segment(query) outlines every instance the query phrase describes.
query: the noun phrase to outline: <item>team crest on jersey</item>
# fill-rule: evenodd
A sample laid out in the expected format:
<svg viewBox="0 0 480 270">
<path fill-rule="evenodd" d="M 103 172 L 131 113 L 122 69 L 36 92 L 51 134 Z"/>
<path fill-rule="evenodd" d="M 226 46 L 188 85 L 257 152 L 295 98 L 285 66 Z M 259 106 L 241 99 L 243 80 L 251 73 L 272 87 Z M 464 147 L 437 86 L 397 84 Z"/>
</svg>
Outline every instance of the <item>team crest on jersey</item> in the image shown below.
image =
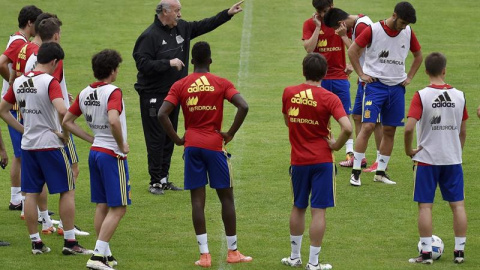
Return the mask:
<svg viewBox="0 0 480 270">
<path fill-rule="evenodd" d="M 289 107 L 288 114 L 290 116 L 297 117 L 299 114 L 299 108 L 291 107 L 290 109 Z"/>
<path fill-rule="evenodd" d="M 364 118 L 367 119 L 369 119 L 371 116 L 371 111 L 367 109 L 368 110 L 365 110 L 364 114 Z"/>
<path fill-rule="evenodd" d="M 205 92 L 211 92 L 215 91 L 215 87 L 211 86 L 206 76 L 202 76 L 198 79 L 187 89 L 188 93 Z"/>
<path fill-rule="evenodd" d="M 100 106 L 100 101 L 98 99 L 97 91 L 96 89 L 93 93 L 89 93 L 91 94 L 85 98 L 87 99 L 84 101 L 84 105 L 87 106 Z"/>
</svg>

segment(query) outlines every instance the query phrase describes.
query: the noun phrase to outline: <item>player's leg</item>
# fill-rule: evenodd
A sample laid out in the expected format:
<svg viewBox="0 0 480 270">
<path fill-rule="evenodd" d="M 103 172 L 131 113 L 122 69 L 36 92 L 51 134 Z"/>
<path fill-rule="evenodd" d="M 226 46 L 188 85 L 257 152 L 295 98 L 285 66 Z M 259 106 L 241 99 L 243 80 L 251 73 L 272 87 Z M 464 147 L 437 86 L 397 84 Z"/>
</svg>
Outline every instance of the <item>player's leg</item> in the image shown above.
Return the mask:
<svg viewBox="0 0 480 270">
<path fill-rule="evenodd" d="M 453 226 L 455 237 L 454 262 L 457 263 L 464 263 L 464 251 L 466 242 L 467 222 L 467 217 L 463 199 L 462 201 L 450 202 L 450 206 L 452 210 L 453 214 Z"/>
<path fill-rule="evenodd" d="M 389 177 L 385 172 L 393 149 L 395 134 L 396 130 L 396 126 L 383 125 L 382 130 L 382 137 L 379 150 L 380 154 L 378 158 L 378 164 L 374 179 L 375 182 L 379 182 L 387 184 L 396 184 L 396 182 L 392 181 Z"/>
<path fill-rule="evenodd" d="M 10 210 L 22 210 L 22 202 L 24 199 L 24 193 L 22 196 L 21 189 L 21 142 L 22 134 L 20 133 L 10 126 L 8 126 L 10 136 L 12 144 L 14 154 L 11 160 L 10 174 L 11 184 L 11 197 L 9 207 Z M 13 117 L 17 118 L 17 111 L 11 110 Z"/>
<path fill-rule="evenodd" d="M 42 223 L 42 234 L 51 234 L 55 232 L 56 232 L 56 228 L 53 226 L 53 222 L 49 215 L 48 206 L 47 190 L 47 186 L 45 185 L 44 184 L 42 191 L 39 195 L 37 200 L 38 206 L 38 221 Z"/>
</svg>

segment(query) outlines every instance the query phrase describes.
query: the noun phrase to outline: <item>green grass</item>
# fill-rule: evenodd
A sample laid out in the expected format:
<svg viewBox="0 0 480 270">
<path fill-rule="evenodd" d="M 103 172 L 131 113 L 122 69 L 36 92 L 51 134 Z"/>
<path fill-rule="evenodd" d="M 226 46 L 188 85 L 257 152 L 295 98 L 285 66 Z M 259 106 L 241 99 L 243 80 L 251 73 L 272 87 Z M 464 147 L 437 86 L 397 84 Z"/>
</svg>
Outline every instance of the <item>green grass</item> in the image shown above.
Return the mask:
<svg viewBox="0 0 480 270">
<path fill-rule="evenodd" d="M 244 8 L 251 11 L 242 13 L 220 28 L 197 39 L 209 41 L 213 51 L 212 72 L 229 79 L 235 83 L 249 103 L 250 111 L 245 123 L 228 149 L 233 154 L 239 245 L 240 251 L 254 257 L 254 262 L 244 265 L 228 265 L 224 263 L 226 253 L 223 227 L 220 216 L 220 205 L 214 191 L 208 190 L 206 213 L 210 249 L 215 269 L 286 269 L 279 261 L 290 253 L 288 221 L 292 201 L 288 176 L 289 148 L 288 135 L 281 112 L 281 97 L 284 86 L 302 83 L 301 61 L 305 54 L 301 41 L 302 23 L 314 12 L 309 1 L 246 0 Z M 199 256 L 190 216 L 190 200 L 188 192 L 169 192 L 164 196 L 149 195 L 146 152 L 139 112 L 138 96 L 133 87 L 136 80 L 136 68 L 131 54 L 136 38 L 153 20 L 153 11 L 157 1 L 94 0 L 88 1 L 43 1 L 33 1 L 45 11 L 56 13 L 63 22 L 61 41 L 66 53 L 65 70 L 69 91 L 75 95 L 93 80 L 89 58 L 103 48 L 116 48 L 124 57 L 116 85 L 123 89 L 126 105 L 130 145 L 129 164 L 133 198 L 132 203 L 111 242 L 111 247 L 119 262 L 118 269 L 196 269 L 193 263 Z M 412 200 L 412 163 L 403 152 L 403 128 L 399 128 L 389 170 L 390 177 L 397 182 L 396 186 L 376 185 L 370 179 L 373 175 L 363 174 L 363 187 L 353 189 L 348 183 L 350 170 L 339 168 L 337 179 L 337 207 L 327 210 L 327 228 L 320 260 L 331 262 L 335 269 L 419 269 L 424 266 L 409 265 L 406 259 L 415 255 L 418 236 L 416 224 L 417 206 Z M 448 59 L 447 82 L 465 92 L 470 117 L 464 154 L 467 212 L 469 219 L 466 263 L 455 267 L 452 262 L 453 237 L 451 212 L 438 193 L 434 212 L 434 233 L 445 241 L 446 253 L 431 269 L 477 269 L 480 261 L 476 253 L 480 248 L 480 227 L 478 170 L 476 159 L 478 151 L 479 121 L 476 116 L 476 106 L 480 103 L 478 78 L 480 74 L 479 36 L 476 31 L 474 18 L 480 7 L 478 0 L 431 1 L 412 1 L 417 11 L 418 22 L 413 26 L 425 56 L 434 50 L 444 52 Z M 42 256 L 31 256 L 27 230 L 17 213 L 6 210 L 10 194 L 8 169 L 0 172 L 0 231 L 0 239 L 11 241 L 11 247 L 0 248 L 0 269 L 81 269 L 85 267 L 86 257 L 64 257 L 60 252 L 63 241 L 59 235 L 43 236 L 43 240 L 52 248 L 52 253 Z M 82 245 L 93 249 L 95 242 L 93 219 L 95 206 L 90 201 L 87 159 L 89 146 L 77 138 L 76 142 L 81 162 L 76 194 L 76 224 L 93 234 L 88 237 L 78 237 Z M 377 0 L 359 1 L 336 0 L 335 5 L 351 13 L 365 13 L 375 21 L 391 16 L 396 1 Z M 234 1 L 209 0 L 205 1 L 183 0 L 182 16 L 188 20 L 199 20 L 230 6 Z M 17 29 L 16 18 L 21 7 L 33 2 L 20 0 L 1 3 L 0 44 L 6 44 L 8 36 Z M 177 147 L 172 160 L 171 181 L 183 185 L 182 148 Z M 407 105 L 415 92 L 429 83 L 422 67 L 407 91 Z M 7 128 L 2 122 L 1 127 L 8 152 L 12 154 Z M 50 209 L 58 213 L 58 195 L 49 196 Z M 306 231 L 302 252 L 304 261 L 308 260 L 308 230 Z M 231 123 L 234 110 L 227 104 L 225 127 Z M 367 154 L 368 161 L 374 160 L 373 139 Z M 344 158 L 344 149 L 336 153 L 337 161 Z M 351 76 L 353 87 L 356 76 Z M 356 88 L 352 87 L 352 99 Z"/>
</svg>

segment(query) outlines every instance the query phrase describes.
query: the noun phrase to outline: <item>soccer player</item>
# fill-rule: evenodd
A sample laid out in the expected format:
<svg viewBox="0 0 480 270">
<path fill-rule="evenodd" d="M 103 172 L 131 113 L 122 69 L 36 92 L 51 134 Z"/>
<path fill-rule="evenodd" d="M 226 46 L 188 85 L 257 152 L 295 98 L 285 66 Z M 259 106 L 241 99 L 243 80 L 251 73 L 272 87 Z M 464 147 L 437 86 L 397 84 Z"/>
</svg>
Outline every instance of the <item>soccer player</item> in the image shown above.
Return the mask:
<svg viewBox="0 0 480 270">
<path fill-rule="evenodd" d="M 184 187 L 191 192 L 192 214 L 193 223 L 201 255 L 199 260 L 194 264 L 204 267 L 211 267 L 211 258 L 208 247 L 204 210 L 205 206 L 205 187 L 210 181 L 210 187 L 215 189 L 222 205 L 222 218 L 225 229 L 228 250 L 227 263 L 233 263 L 248 262 L 253 261 L 251 257 L 242 255 L 237 249 L 236 222 L 236 214 L 234 202 L 233 185 L 229 156 L 223 145 L 231 141 L 243 122 L 248 112 L 248 104 L 239 93 L 231 82 L 210 73 L 210 64 L 212 63 L 210 45 L 205 42 L 197 42 L 192 49 L 192 58 L 191 62 L 194 66 L 194 73 L 178 81 L 173 85 L 159 111 L 158 118 L 168 135 L 176 145 L 185 145 L 185 166 Z M 185 120 L 185 134 L 181 139 L 176 132 L 168 116 L 177 105 L 181 105 Z M 238 109 L 231 127 L 227 132 L 222 131 L 223 107 L 224 98 L 231 103 Z"/>
<path fill-rule="evenodd" d="M 7 91 L 10 84 L 10 75 L 13 79 L 14 72 L 12 64 L 15 63 L 19 52 L 23 45 L 33 36 L 35 36 L 34 24 L 38 16 L 43 11 L 35 6 L 31 5 L 22 8 L 18 16 L 18 22 L 19 28 L 17 32 L 10 36 L 6 49 L 0 57 L 0 74 L 3 78 L 3 82 L 1 96 L 3 98 Z M 20 178 L 21 158 L 21 139 L 22 135 L 9 126 L 9 132 L 12 143 L 14 156 L 12 158 L 10 170 L 11 188 L 11 196 L 9 208 L 11 210 L 22 210 L 22 201 L 24 198 L 21 193 L 21 182 Z M 11 112 L 13 116 L 21 122 L 21 117 L 18 113 L 18 109 L 15 105 Z"/>
<path fill-rule="evenodd" d="M 305 215 L 310 195 L 312 220 L 310 227 L 310 251 L 309 262 L 305 269 L 331 269 L 331 264 L 319 264 L 318 259 L 325 230 L 325 218 L 326 208 L 335 206 L 335 168 L 332 150 L 336 151 L 342 148 L 352 132 L 351 124 L 339 98 L 319 85 L 327 71 L 327 62 L 324 56 L 317 53 L 310 53 L 303 59 L 303 74 L 307 81 L 302 84 L 285 88 L 282 99 L 282 110 L 289 133 L 289 138 L 291 145 L 291 177 L 294 200 L 290 218 L 290 230 L 291 256 L 281 260 L 282 264 L 294 267 L 302 266 L 300 251 L 305 225 Z M 339 123 L 341 131 L 337 140 L 331 137 L 330 131 L 330 119 L 331 115 Z"/>
<path fill-rule="evenodd" d="M 369 26 L 374 23 L 368 16 L 361 14 L 355 15 L 351 15 L 344 11 L 338 8 L 332 8 L 324 15 L 324 22 L 326 26 L 335 29 L 336 33 L 341 33 L 342 39 L 348 49 L 354 40 Z M 363 100 L 365 83 L 359 78 L 357 92 L 352 112 L 352 119 L 354 120 L 356 137 L 359 134 L 361 127 Z M 377 123 L 375 127 L 374 134 L 377 151 L 377 159 L 370 167 L 364 170 L 364 172 L 375 172 L 378 165 L 379 153 L 378 148 L 379 150 L 382 135 L 381 124 Z M 339 165 L 343 167 L 353 167 L 353 163 L 354 159 L 351 158 L 340 162 Z M 359 60 L 361 65 L 363 66 L 365 56 L 363 53 Z M 342 37 L 346 34 L 351 35 L 351 40 Z"/>
<path fill-rule="evenodd" d="M 32 243 L 32 254 L 41 254 L 51 251 L 42 241 L 38 232 L 37 223 L 38 216 L 37 211 L 37 198 L 46 183 L 51 194 L 61 193 L 59 205 L 60 216 L 64 222 L 64 245 L 62 253 L 66 255 L 79 254 L 89 254 L 90 252 L 79 245 L 75 238 L 74 227 L 75 208 L 74 195 L 74 183 L 70 164 L 63 147 L 69 136 L 68 132 L 60 132 L 61 121 L 66 113 L 66 109 L 59 83 L 51 75 L 54 71 L 59 60 L 64 59 L 64 53 L 59 44 L 53 43 L 43 43 L 38 52 L 38 64 L 34 70 L 16 79 L 10 88 L 0 104 L 0 117 L 8 124 L 23 134 L 22 139 L 22 191 L 26 193 L 25 208 L 25 215 L 28 229 Z M 24 125 L 19 124 L 9 111 L 17 103 L 24 120 Z"/>
<path fill-rule="evenodd" d="M 373 24 L 363 31 L 355 40 L 348 50 L 348 55 L 353 66 L 360 79 L 366 83 L 363 106 L 362 126 L 356 140 L 354 153 L 355 157 L 350 182 L 354 186 L 361 186 L 361 161 L 364 157 L 370 136 L 374 130 L 380 113 L 383 127 L 383 134 L 380 146 L 380 154 L 374 181 L 389 184 L 396 184 L 385 173 L 393 148 L 396 127 L 404 125 L 405 101 L 405 88 L 412 80 L 422 62 L 421 48 L 416 37 L 409 24 L 416 22 L 416 13 L 414 7 L 409 2 L 400 2 L 395 7 L 394 12 L 390 18 Z M 405 61 L 408 55 L 408 51 L 412 51 L 414 59 L 407 75 L 405 71 Z M 364 64 L 360 66 L 360 58 L 363 54 L 365 58 Z"/>
<path fill-rule="evenodd" d="M 109 243 L 120 221 L 126 213 L 126 206 L 131 204 L 129 177 L 127 161 L 127 155 L 129 151 L 129 146 L 127 142 L 127 131 L 125 111 L 121 90 L 116 86 L 112 84 L 117 78 L 119 65 L 123 61 L 118 51 L 106 49 L 94 55 L 92 59 L 92 68 L 97 82 L 93 83 L 80 92 L 64 119 L 63 125 L 65 129 L 92 144 L 89 159 L 91 194 L 92 202 L 96 203 L 95 226 L 97 237 L 94 253 L 87 263 L 87 268 L 96 269 L 111 269 L 117 263 L 109 248 Z M 93 137 L 76 125 L 75 121 L 81 114 L 85 114 L 85 119 L 93 133 Z"/>
<path fill-rule="evenodd" d="M 444 200 L 449 202 L 453 215 L 453 227 L 455 238 L 454 263 L 463 263 L 467 226 L 467 218 L 464 203 L 464 183 L 462 165 L 462 151 L 466 137 L 466 121 L 468 117 L 464 93 L 445 83 L 446 69 L 446 58 L 442 53 L 434 52 L 427 56 L 425 60 L 426 72 L 430 79 L 430 85 L 416 92 L 411 102 L 404 137 L 406 154 L 415 162 L 415 168 L 414 201 L 418 202 L 418 226 L 422 248 L 419 257 L 410 259 L 410 263 L 417 263 L 432 264 L 432 211 L 436 188 L 438 184 Z M 416 125 L 417 149 L 412 149 L 413 134 Z"/>
<path fill-rule="evenodd" d="M 330 91 L 338 96 L 342 102 L 344 109 L 349 116 L 351 112 L 350 85 L 348 78 L 349 75 L 352 71 L 351 66 L 346 64 L 345 47 L 344 42 L 348 42 L 348 38 L 346 34 L 341 35 L 337 34 L 333 28 L 327 27 L 323 21 L 325 15 L 329 9 L 333 8 L 333 0 L 312 0 L 312 4 L 316 11 L 311 18 L 306 20 L 303 25 L 303 36 L 302 38 L 304 47 L 307 53 L 316 52 L 322 54 L 326 59 L 328 63 L 328 68 L 327 73 L 322 81 L 322 87 Z M 346 143 L 346 161 L 353 159 L 353 134 Z M 366 160 L 362 160 L 362 165 L 366 166 Z"/>
</svg>

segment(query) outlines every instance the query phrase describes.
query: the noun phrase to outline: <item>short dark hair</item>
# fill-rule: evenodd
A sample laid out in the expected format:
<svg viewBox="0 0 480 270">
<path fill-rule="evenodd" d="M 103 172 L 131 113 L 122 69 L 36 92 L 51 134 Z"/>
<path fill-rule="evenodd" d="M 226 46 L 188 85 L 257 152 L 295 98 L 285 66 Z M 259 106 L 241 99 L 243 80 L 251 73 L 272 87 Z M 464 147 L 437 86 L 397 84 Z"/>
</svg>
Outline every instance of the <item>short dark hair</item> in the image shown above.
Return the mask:
<svg viewBox="0 0 480 270">
<path fill-rule="evenodd" d="M 439 52 L 434 52 L 430 54 L 425 58 L 425 66 L 427 73 L 431 76 L 437 76 L 441 75 L 443 71 L 446 67 L 447 60 L 444 54 L 443 54 Z"/>
<path fill-rule="evenodd" d="M 65 55 L 63 50 L 61 46 L 57 43 L 53 42 L 48 42 L 46 43 L 42 43 L 42 44 L 39 49 L 38 53 L 37 58 L 38 63 L 42 64 L 46 64 L 56 59 L 57 60 L 63 60 Z"/>
<path fill-rule="evenodd" d="M 318 81 L 322 80 L 325 76 L 327 71 L 328 65 L 326 60 L 325 57 L 318 53 L 308 53 L 303 60 L 303 75 L 305 76 L 306 80 Z"/>
<path fill-rule="evenodd" d="M 324 22 L 327 27 L 331 27 L 331 28 L 339 26 L 337 22 L 342 21 L 348 18 L 349 14 L 346 12 L 338 8 L 332 8 L 325 14 L 324 18 Z"/>
<path fill-rule="evenodd" d="M 18 22 L 19 28 L 25 28 L 27 25 L 29 21 L 33 23 L 35 22 L 37 18 L 42 12 L 42 10 L 33 5 L 29 5 L 24 7 L 20 10 L 18 17 Z"/>
<path fill-rule="evenodd" d="M 35 22 L 35 30 L 37 34 L 39 31 L 38 27 L 39 27 L 40 22 L 46 19 L 51 18 L 56 18 L 61 26 L 62 26 L 62 22 L 59 19 L 56 14 L 48 13 L 41 13 L 37 18 Z"/>
<path fill-rule="evenodd" d="M 333 0 L 312 0 L 312 4 L 314 8 L 318 11 L 320 11 L 324 9 L 333 5 Z"/>
<path fill-rule="evenodd" d="M 408 2 L 399 2 L 395 7 L 394 11 L 400 19 L 412 24 L 416 23 L 416 12 L 413 6 Z"/>
<path fill-rule="evenodd" d="M 38 33 L 37 33 L 40 37 L 42 41 L 47 41 L 53 38 L 53 37 L 56 33 L 60 33 L 60 29 L 61 23 L 56 17 L 49 17 L 51 18 L 43 19 L 39 24 L 38 29 Z"/>
<path fill-rule="evenodd" d="M 98 79 L 98 80 L 102 80 L 108 78 L 112 72 L 116 70 L 119 66 L 122 61 L 123 61 L 120 53 L 115 50 L 111 49 L 105 49 L 95 54 L 92 58 L 92 69 L 94 73 L 94 77 Z"/>
<path fill-rule="evenodd" d="M 207 42 L 201 41 L 198 42 L 193 45 L 192 50 L 192 61 L 193 61 L 198 65 L 203 65 L 208 64 L 210 59 L 211 59 L 211 51 L 210 46 Z"/>
</svg>

